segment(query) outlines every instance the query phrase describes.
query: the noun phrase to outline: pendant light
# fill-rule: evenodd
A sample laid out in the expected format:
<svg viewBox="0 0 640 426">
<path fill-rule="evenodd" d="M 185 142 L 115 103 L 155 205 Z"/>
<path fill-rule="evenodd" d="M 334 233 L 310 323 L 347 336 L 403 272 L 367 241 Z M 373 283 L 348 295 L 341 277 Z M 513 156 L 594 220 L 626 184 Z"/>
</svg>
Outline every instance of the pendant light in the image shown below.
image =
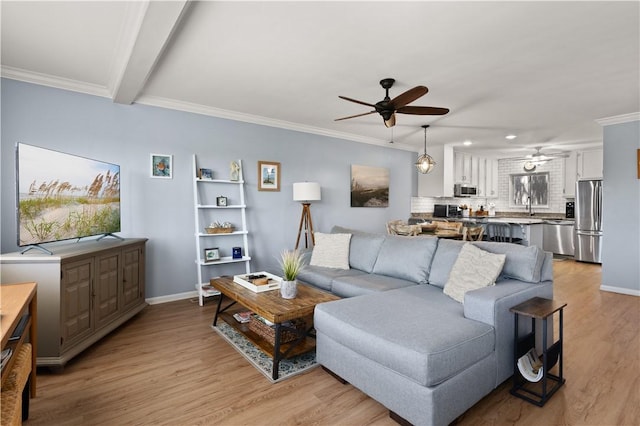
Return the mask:
<svg viewBox="0 0 640 426">
<path fill-rule="evenodd" d="M 423 174 L 427 174 L 431 172 L 436 163 L 431 156 L 428 155 L 426 151 L 426 137 L 427 129 L 430 125 L 423 125 L 422 128 L 424 128 L 424 154 L 419 156 L 415 165 L 419 173 Z"/>
</svg>

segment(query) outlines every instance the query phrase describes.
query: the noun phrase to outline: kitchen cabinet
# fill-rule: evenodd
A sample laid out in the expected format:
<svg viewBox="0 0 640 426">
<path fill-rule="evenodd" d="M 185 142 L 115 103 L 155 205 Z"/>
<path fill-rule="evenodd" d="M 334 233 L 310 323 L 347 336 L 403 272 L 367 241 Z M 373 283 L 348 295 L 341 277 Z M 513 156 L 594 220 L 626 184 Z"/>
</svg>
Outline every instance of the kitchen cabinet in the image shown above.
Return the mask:
<svg viewBox="0 0 640 426">
<path fill-rule="evenodd" d="M 488 158 L 486 160 L 486 190 L 485 190 L 487 198 L 498 198 L 498 159 Z"/>
<path fill-rule="evenodd" d="M 454 157 L 454 183 L 459 183 L 472 184 L 473 164 L 473 158 L 470 154 L 462 152 L 455 152 Z"/>
<path fill-rule="evenodd" d="M 145 239 L 106 240 L 102 239 L 59 245 L 52 248 L 53 256 L 34 252 L 1 254 L 2 281 L 13 282 L 38 282 L 38 329 L 37 364 L 41 366 L 62 367 L 72 358 L 138 313 L 147 305 L 145 299 Z"/>
<path fill-rule="evenodd" d="M 564 198 L 575 198 L 575 185 L 577 177 L 577 153 L 574 151 L 569 154 L 569 157 L 563 159 L 564 163 L 564 172 L 563 193 Z"/>
<path fill-rule="evenodd" d="M 595 149 L 593 150 L 588 150 L 582 151 L 577 154 L 577 179 L 601 179 L 603 176 L 603 149 Z"/>
<path fill-rule="evenodd" d="M 477 191 L 478 196 L 482 197 L 486 197 L 487 181 L 486 183 L 487 172 L 486 174 L 487 166 L 487 159 L 483 157 L 474 157 L 474 163 L 477 164 L 477 172 L 473 173 L 477 183 L 473 183 L 477 186 Z"/>
<path fill-rule="evenodd" d="M 454 155 L 453 146 L 444 146 L 435 146 L 429 149 L 429 154 L 436 160 L 436 165 L 431 173 L 427 174 L 418 173 L 418 197 L 453 197 L 454 179 Z"/>
</svg>

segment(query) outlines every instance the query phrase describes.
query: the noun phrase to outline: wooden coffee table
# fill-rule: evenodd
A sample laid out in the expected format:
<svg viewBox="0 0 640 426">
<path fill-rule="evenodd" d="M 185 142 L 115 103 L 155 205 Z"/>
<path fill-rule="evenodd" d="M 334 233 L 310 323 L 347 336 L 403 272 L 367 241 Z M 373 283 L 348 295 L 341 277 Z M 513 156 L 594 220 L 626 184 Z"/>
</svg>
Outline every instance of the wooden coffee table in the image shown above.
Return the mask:
<svg viewBox="0 0 640 426">
<path fill-rule="evenodd" d="M 216 326 L 219 317 L 246 337 L 259 348 L 273 358 L 272 377 L 276 381 L 279 371 L 279 364 L 282 359 L 307 352 L 315 347 L 315 338 L 310 333 L 312 326 L 301 332 L 291 328 L 287 330 L 298 332 L 299 338 L 289 343 L 281 343 L 281 332 L 284 327 L 283 322 L 312 315 L 317 304 L 340 299 L 339 297 L 299 282 L 297 296 L 293 299 L 285 299 L 281 297 L 279 290 L 274 290 L 256 293 L 234 282 L 233 277 L 225 276 L 209 280 L 210 284 L 221 293 L 212 325 Z M 275 342 L 271 342 L 248 328 L 248 324 L 241 324 L 233 318 L 233 311 L 228 310 L 237 303 L 242 305 L 246 310 L 250 310 L 275 324 Z M 224 297 L 230 299 L 230 303 L 222 307 Z"/>
</svg>

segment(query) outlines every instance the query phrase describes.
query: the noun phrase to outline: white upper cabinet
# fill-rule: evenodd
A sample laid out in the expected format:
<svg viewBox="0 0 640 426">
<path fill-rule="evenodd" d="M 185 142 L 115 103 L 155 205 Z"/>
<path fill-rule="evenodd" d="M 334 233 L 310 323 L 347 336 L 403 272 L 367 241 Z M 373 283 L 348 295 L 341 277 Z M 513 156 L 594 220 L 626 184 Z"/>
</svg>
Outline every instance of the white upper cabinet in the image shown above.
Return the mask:
<svg viewBox="0 0 640 426">
<path fill-rule="evenodd" d="M 454 154 L 452 146 L 434 146 L 429 150 L 429 154 L 434 158 L 436 164 L 432 172 L 428 174 L 423 174 L 418 173 L 418 197 L 453 197 L 454 177 Z"/>
<path fill-rule="evenodd" d="M 577 154 L 577 179 L 590 179 L 595 178 L 600 180 L 603 176 L 603 149 L 596 149 L 594 150 L 582 151 Z"/>
<path fill-rule="evenodd" d="M 455 183 L 459 183 L 472 184 L 472 176 L 473 168 L 472 161 L 472 156 L 469 154 L 461 152 L 454 152 L 454 179 Z"/>
<path fill-rule="evenodd" d="M 568 157 L 563 159 L 564 161 L 564 175 L 563 196 L 566 198 L 575 198 L 575 184 L 577 177 L 577 153 L 572 151 Z"/>
<path fill-rule="evenodd" d="M 498 198 L 498 159 L 487 158 L 486 161 L 486 190 L 485 190 L 487 198 Z"/>
</svg>

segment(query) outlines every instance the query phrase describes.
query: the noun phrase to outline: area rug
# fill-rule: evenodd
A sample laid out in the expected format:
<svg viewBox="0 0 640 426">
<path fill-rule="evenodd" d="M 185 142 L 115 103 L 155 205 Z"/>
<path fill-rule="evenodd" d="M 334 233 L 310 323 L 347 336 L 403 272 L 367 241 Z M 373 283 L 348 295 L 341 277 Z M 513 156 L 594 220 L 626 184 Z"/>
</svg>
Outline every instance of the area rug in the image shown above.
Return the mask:
<svg viewBox="0 0 640 426">
<path fill-rule="evenodd" d="M 279 364 L 279 377 L 275 380 L 272 379 L 272 372 L 273 360 L 240 333 L 223 321 L 218 321 L 218 325 L 211 327 L 243 356 L 271 382 L 276 383 L 307 371 L 316 367 L 319 365 L 316 361 L 315 349 L 306 353 L 287 359 L 281 360 Z"/>
</svg>

